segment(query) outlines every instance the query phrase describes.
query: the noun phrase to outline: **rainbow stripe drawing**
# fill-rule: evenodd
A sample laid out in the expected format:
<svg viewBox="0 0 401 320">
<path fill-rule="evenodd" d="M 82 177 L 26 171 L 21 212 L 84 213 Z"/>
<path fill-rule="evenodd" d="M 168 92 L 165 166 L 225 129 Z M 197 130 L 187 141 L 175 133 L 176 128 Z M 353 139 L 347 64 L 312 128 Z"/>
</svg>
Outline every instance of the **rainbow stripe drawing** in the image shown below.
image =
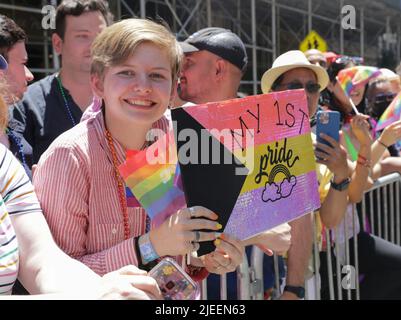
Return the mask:
<svg viewBox="0 0 401 320">
<path fill-rule="evenodd" d="M 176 146 L 175 145 L 173 132 L 172 129 L 169 133 L 165 134 L 149 147 L 141 151 L 128 151 L 126 160 L 119 168 L 120 173 L 126 183 L 127 191 L 127 201 L 128 205 L 138 202 L 146 211 L 149 216 L 152 220 L 152 225 L 157 226 L 161 224 L 166 218 L 180 209 L 186 206 L 185 196 L 180 186 L 180 171 L 177 162 Z"/>
<path fill-rule="evenodd" d="M 382 130 L 389 125 L 396 121 L 400 120 L 401 118 L 401 91 L 393 100 L 390 104 L 386 109 L 380 118 L 375 128 L 376 132 Z"/>
<path fill-rule="evenodd" d="M 202 105 L 192 106 L 171 110 L 176 131 L 176 137 L 183 187 L 187 200 L 188 206 L 199 205 L 204 206 L 213 211 L 219 216 L 218 220 L 224 227 L 224 231 L 240 239 L 245 239 L 281 224 L 295 219 L 320 207 L 317 181 L 306 97 L 303 90 L 292 90 Z M 198 143 L 196 147 L 183 137 L 189 128 L 195 131 L 200 140 L 209 142 Z M 213 246 L 209 243 L 200 249 L 200 255 L 212 251 Z M 214 146 L 218 145 L 219 149 L 214 148 L 205 155 L 204 145 Z M 185 157 L 189 157 L 193 161 L 189 161 Z"/>
</svg>

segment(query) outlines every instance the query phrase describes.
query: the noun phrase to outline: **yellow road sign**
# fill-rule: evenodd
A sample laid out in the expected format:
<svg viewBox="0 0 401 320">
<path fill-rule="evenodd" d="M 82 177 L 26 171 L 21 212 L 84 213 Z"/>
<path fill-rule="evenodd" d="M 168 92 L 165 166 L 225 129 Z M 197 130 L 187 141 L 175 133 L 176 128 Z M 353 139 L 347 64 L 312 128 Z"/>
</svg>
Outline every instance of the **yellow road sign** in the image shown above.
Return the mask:
<svg viewBox="0 0 401 320">
<path fill-rule="evenodd" d="M 323 38 L 316 32 L 312 29 L 309 33 L 301 43 L 299 49 L 303 52 L 304 52 L 310 49 L 317 49 L 323 52 L 327 51 L 327 44 Z"/>
</svg>

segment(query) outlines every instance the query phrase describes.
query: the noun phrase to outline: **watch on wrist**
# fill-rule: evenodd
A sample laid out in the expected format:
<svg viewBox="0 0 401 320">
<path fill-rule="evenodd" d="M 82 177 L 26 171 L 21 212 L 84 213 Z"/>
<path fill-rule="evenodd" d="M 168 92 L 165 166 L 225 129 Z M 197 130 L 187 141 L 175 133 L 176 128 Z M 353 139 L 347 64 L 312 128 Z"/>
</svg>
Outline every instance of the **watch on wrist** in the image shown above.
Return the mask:
<svg viewBox="0 0 401 320">
<path fill-rule="evenodd" d="M 138 242 L 143 264 L 146 264 L 159 258 L 159 256 L 156 252 L 150 240 L 149 233 L 147 233 L 140 237 Z"/>
<path fill-rule="evenodd" d="M 338 191 L 342 191 L 347 189 L 351 181 L 351 180 L 348 176 L 347 178 L 340 182 L 341 183 L 335 183 L 334 181 L 334 177 L 331 181 L 331 187 L 336 190 Z"/>
<path fill-rule="evenodd" d="M 290 292 L 296 295 L 299 299 L 303 299 L 305 296 L 305 289 L 303 287 L 299 286 L 291 286 L 287 285 L 284 287 L 284 291 Z"/>
</svg>

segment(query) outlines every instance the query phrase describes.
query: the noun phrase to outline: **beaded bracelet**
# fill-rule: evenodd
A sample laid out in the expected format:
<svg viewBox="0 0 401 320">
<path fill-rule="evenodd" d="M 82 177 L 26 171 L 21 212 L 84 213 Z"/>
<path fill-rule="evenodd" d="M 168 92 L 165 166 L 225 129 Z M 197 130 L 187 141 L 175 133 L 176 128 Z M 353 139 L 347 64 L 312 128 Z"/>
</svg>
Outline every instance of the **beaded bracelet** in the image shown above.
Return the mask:
<svg viewBox="0 0 401 320">
<path fill-rule="evenodd" d="M 369 160 L 361 156 L 358 156 L 357 163 L 361 165 L 370 169 L 371 167 L 371 160 Z"/>
</svg>

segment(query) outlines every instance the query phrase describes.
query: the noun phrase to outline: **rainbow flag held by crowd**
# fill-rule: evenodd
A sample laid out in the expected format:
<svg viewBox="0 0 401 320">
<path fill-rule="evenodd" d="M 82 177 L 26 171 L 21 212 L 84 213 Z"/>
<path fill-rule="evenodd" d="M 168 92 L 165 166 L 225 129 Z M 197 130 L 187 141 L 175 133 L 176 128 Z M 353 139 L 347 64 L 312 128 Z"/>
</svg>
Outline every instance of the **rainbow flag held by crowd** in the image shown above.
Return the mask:
<svg viewBox="0 0 401 320">
<path fill-rule="evenodd" d="M 144 208 L 151 219 L 154 226 L 160 225 L 166 218 L 180 209 L 186 206 L 185 196 L 181 187 L 181 176 L 177 160 L 177 156 L 173 130 L 162 136 L 154 143 L 146 149 L 139 151 L 127 150 L 126 161 L 118 167 L 127 187 L 127 203 L 131 204 L 135 203 L 135 199 Z"/>
<path fill-rule="evenodd" d="M 376 126 L 375 130 L 378 131 L 382 130 L 389 125 L 396 121 L 400 120 L 401 118 L 401 91 L 393 100 L 390 104 L 386 109 L 380 118 Z"/>
<path fill-rule="evenodd" d="M 367 83 L 373 78 L 378 76 L 382 72 L 378 68 L 374 67 L 366 66 L 355 66 L 353 67 L 344 69 L 339 72 L 337 76 L 337 79 L 341 86 L 344 91 L 347 95 L 349 97 L 352 91 L 357 88 L 363 86 Z"/>
</svg>

